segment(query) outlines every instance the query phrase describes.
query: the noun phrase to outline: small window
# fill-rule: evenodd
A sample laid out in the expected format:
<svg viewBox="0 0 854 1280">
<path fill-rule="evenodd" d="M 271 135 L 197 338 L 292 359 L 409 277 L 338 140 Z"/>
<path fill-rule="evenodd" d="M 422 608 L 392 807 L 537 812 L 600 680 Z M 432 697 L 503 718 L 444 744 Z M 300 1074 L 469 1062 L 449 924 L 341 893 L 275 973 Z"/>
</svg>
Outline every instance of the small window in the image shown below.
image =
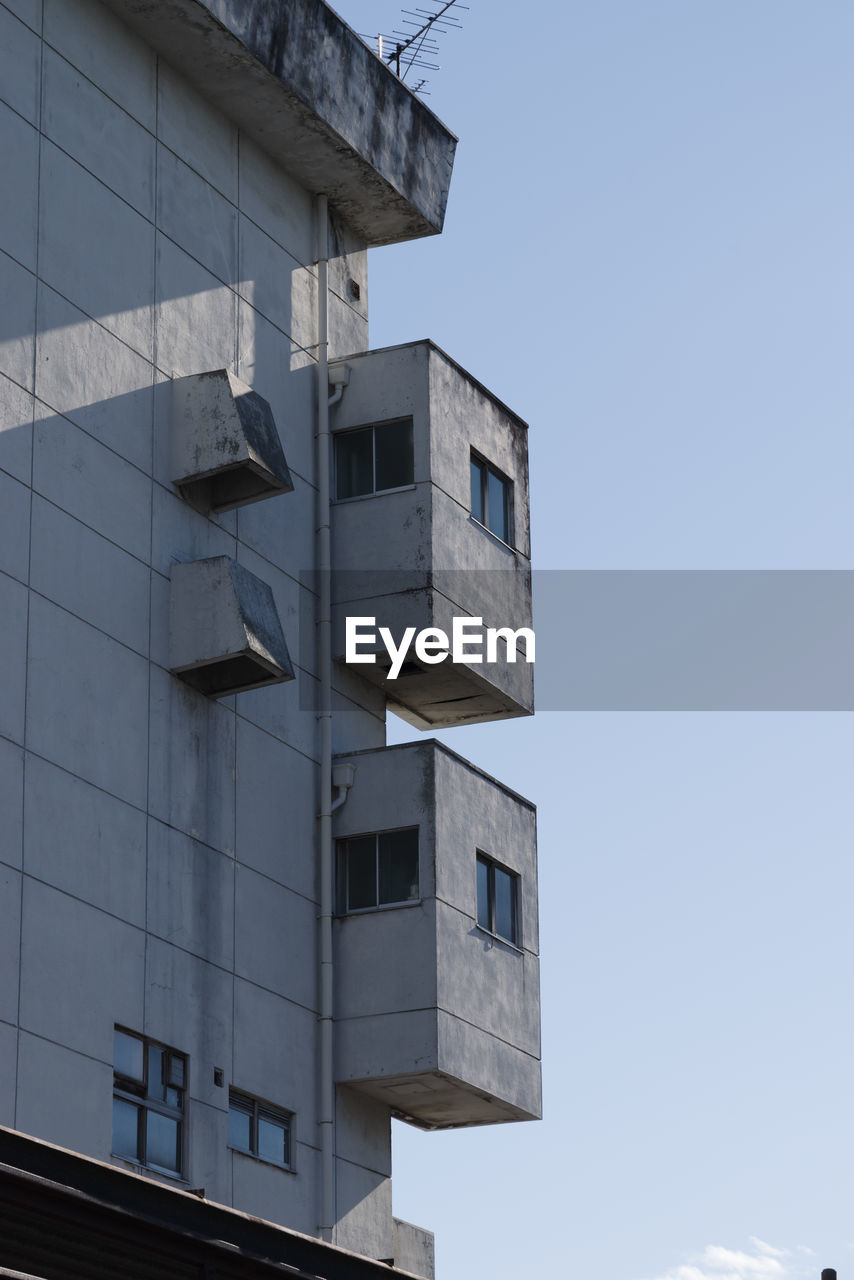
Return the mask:
<svg viewBox="0 0 854 1280">
<path fill-rule="evenodd" d="M 477 922 L 480 927 L 516 945 L 518 937 L 517 912 L 517 892 L 518 876 L 502 867 L 482 854 L 477 853 Z"/>
<path fill-rule="evenodd" d="M 185 1094 L 186 1088 L 186 1056 L 137 1034 L 116 1028 L 114 1036 L 113 1154 L 157 1171 L 180 1177 L 183 1171 Z"/>
<path fill-rule="evenodd" d="M 512 544 L 512 482 L 476 454 L 472 453 L 470 466 L 471 482 L 471 510 L 473 518 L 507 544 Z"/>
<path fill-rule="evenodd" d="M 237 1150 L 261 1160 L 291 1169 L 291 1138 L 292 1114 L 235 1090 L 229 1090 L 229 1146 Z"/>
<path fill-rule="evenodd" d="M 369 495 L 405 487 L 414 483 L 413 423 L 411 417 L 386 423 L 369 425 L 335 435 L 336 498 L 340 500 Z"/>
<path fill-rule="evenodd" d="M 419 899 L 418 827 L 349 838 L 338 842 L 338 910 L 341 914 L 406 903 Z"/>
</svg>

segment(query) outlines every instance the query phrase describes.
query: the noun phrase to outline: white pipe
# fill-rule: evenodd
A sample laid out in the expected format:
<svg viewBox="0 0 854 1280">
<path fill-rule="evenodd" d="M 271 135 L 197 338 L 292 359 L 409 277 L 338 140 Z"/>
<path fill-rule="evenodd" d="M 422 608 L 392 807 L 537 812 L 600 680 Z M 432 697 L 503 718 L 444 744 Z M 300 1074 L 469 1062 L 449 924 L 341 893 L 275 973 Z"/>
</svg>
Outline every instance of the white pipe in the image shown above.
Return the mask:
<svg viewBox="0 0 854 1280">
<path fill-rule="evenodd" d="M 318 569 L 316 651 L 318 682 L 317 720 L 319 725 L 320 773 L 318 829 L 318 850 L 320 893 L 319 928 L 319 1076 L 318 1121 L 321 1151 L 321 1199 L 319 1231 L 323 1241 L 334 1242 L 336 1218 L 335 1153 L 334 1021 L 333 896 L 334 855 L 331 816 L 346 800 L 356 772 L 352 763 L 333 766 L 332 743 L 332 694 L 330 485 L 331 459 L 329 410 L 341 400 L 351 372 L 348 365 L 339 365 L 331 375 L 336 390 L 329 396 L 330 375 L 328 364 L 328 203 L 326 195 L 317 196 L 317 291 L 317 418 L 316 443 L 317 495 L 316 506 L 316 561 Z"/>
<path fill-rule="evenodd" d="M 335 1096 L 333 1072 L 333 969 L 332 924 L 333 893 L 332 878 L 332 736 L 330 471 L 328 352 L 328 205 L 326 195 L 317 196 L 317 410 L 316 455 L 317 487 L 316 552 L 318 583 L 316 638 L 320 764 L 318 847 L 320 894 L 319 927 L 319 1081 L 318 1120 L 321 1151 L 321 1198 L 319 1232 L 323 1241 L 334 1241 L 335 1217 Z"/>
</svg>

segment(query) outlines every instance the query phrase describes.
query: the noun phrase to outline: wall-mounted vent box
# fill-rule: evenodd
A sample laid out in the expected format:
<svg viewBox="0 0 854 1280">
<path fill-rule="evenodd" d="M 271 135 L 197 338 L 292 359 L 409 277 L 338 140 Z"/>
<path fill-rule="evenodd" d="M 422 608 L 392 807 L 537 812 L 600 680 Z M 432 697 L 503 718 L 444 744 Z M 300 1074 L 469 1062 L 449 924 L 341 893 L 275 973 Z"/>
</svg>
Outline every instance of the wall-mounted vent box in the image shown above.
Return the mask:
<svg viewBox="0 0 854 1280">
<path fill-rule="evenodd" d="M 202 694 L 216 698 L 295 678 L 273 595 L 270 586 L 227 555 L 173 565 L 171 579 L 170 636 L 170 671 Z"/>
<path fill-rule="evenodd" d="M 269 402 L 225 369 L 180 377 L 172 383 L 171 437 L 172 451 L 172 479 L 183 495 L 198 510 L 220 512 L 292 491 L 293 485 Z"/>
</svg>

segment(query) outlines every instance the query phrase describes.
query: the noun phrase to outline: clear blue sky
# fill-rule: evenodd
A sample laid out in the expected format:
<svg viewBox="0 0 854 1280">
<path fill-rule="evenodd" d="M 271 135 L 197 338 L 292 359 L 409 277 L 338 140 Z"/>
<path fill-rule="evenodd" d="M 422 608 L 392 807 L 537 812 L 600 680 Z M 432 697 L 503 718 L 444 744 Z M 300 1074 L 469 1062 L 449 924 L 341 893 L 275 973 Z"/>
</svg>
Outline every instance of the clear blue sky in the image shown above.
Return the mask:
<svg viewBox="0 0 854 1280">
<path fill-rule="evenodd" d="M 534 566 L 553 569 L 851 569 L 854 565 L 854 5 L 846 0 L 609 0 L 531 5 L 473 0 L 462 32 L 446 35 L 428 103 L 461 139 L 443 237 L 371 253 L 372 345 L 431 337 L 530 422 Z M 535 800 L 539 806 L 545 1116 L 541 1123 L 444 1134 L 395 1129 L 395 1213 L 436 1229 L 440 1280 L 558 1276 L 619 1280 L 817 1280 L 823 1266 L 854 1272 L 851 981 L 854 719 L 843 714 L 544 714 L 530 721 L 465 729 L 445 736 L 455 748 Z M 401 10 L 386 0 L 337 0 L 340 14 L 363 34 L 396 25 Z"/>
</svg>

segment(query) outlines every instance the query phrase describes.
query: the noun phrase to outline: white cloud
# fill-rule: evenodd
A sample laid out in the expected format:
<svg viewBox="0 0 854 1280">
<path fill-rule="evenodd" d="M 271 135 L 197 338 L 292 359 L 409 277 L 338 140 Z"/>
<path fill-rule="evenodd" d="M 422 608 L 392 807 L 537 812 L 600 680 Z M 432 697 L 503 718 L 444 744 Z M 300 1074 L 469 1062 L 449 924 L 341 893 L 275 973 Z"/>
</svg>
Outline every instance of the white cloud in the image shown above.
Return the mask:
<svg viewBox="0 0 854 1280">
<path fill-rule="evenodd" d="M 778 1258 L 783 1258 L 789 1256 L 789 1251 L 785 1249 L 779 1249 L 755 1236 L 750 1236 L 749 1239 L 759 1253 Z"/>
<path fill-rule="evenodd" d="M 683 1260 L 654 1280 L 805 1280 L 813 1275 L 814 1267 L 805 1268 L 805 1259 L 794 1260 L 791 1249 L 778 1247 L 755 1236 L 749 1236 L 750 1249 L 734 1249 L 718 1245 L 709 1245 L 701 1252 Z M 797 1252 L 812 1257 L 814 1252 L 806 1246 L 798 1246 Z"/>
</svg>

